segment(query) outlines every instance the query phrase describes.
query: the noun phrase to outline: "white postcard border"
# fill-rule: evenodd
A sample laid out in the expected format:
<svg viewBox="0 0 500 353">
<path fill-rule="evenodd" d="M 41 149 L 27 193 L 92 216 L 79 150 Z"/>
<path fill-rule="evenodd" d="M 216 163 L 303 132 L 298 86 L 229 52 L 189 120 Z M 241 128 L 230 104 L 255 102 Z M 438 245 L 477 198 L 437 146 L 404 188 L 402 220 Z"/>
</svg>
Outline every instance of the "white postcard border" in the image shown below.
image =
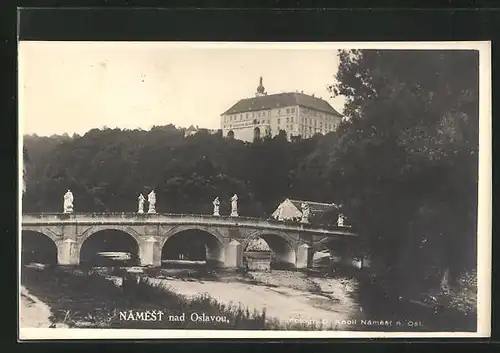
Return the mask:
<svg viewBox="0 0 500 353">
<path fill-rule="evenodd" d="M 480 64 L 479 140 L 478 225 L 478 268 L 477 332 L 410 332 L 356 331 L 321 331 L 201 330 L 123 329 L 76 329 L 54 328 L 19 328 L 19 340 L 115 339 L 209 339 L 224 338 L 228 339 L 243 338 L 396 338 L 412 338 L 489 337 L 491 333 L 491 293 L 492 247 L 492 141 L 491 122 L 492 118 L 491 65 L 491 41 L 447 41 L 445 42 L 300 42 L 292 43 L 268 42 L 264 43 L 254 42 L 98 42 L 104 46 L 116 45 L 147 46 L 151 45 L 168 46 L 178 49 L 187 48 L 214 49 L 221 48 L 270 49 L 291 50 L 306 49 L 310 50 L 363 49 L 393 49 L 400 50 L 409 49 L 420 50 L 424 49 L 445 50 L 479 50 Z M 20 270 L 21 266 L 21 235 L 23 152 L 23 119 L 23 90 L 19 84 L 18 119 L 18 161 L 19 184 L 18 191 L 18 290 L 21 288 Z M 69 45 L 83 45 L 96 42 L 63 42 Z M 18 295 L 18 326 L 20 315 L 20 295 Z M 19 41 L 18 46 L 19 54 L 24 43 L 29 41 Z M 22 70 L 19 69 L 18 83 L 22 83 Z M 21 68 L 22 55 L 18 55 L 19 68 Z M 61 42 L 51 42 L 46 43 L 56 44 Z"/>
</svg>

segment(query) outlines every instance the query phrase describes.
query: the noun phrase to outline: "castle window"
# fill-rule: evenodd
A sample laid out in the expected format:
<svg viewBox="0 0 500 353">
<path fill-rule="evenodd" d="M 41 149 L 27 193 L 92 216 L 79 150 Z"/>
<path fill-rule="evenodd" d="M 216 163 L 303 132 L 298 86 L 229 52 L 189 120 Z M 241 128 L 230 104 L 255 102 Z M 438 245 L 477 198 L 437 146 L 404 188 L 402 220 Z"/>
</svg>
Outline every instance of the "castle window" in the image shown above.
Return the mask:
<svg viewBox="0 0 500 353">
<path fill-rule="evenodd" d="M 289 118 L 287 116 L 286 120 L 287 124 L 289 122 Z"/>
<path fill-rule="evenodd" d="M 277 119 L 277 123 L 279 126 L 280 122 L 280 118 Z"/>
<path fill-rule="evenodd" d="M 291 117 L 290 120 L 290 122 L 294 123 L 293 122 L 293 117 Z"/>
<path fill-rule="evenodd" d="M 290 109 L 288 108 L 286 108 L 286 114 L 289 114 L 290 113 Z"/>
<path fill-rule="evenodd" d="M 291 113 L 295 113 L 295 109 L 293 106 L 291 109 Z"/>
</svg>

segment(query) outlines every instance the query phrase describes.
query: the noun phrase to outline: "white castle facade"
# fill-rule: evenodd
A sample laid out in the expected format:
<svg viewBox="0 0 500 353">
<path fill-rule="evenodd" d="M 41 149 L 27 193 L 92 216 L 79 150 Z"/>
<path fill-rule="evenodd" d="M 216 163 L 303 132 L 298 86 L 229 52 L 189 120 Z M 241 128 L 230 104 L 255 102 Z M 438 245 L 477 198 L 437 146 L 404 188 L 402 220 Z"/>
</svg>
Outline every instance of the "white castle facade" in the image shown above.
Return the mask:
<svg viewBox="0 0 500 353">
<path fill-rule="evenodd" d="M 285 131 L 289 139 L 296 137 L 309 138 L 317 134 L 324 134 L 336 130 L 343 117 L 326 101 L 313 95 L 296 92 L 281 93 L 268 95 L 263 87 L 261 78 L 255 97 L 240 100 L 221 115 L 221 128 L 223 136 L 233 137 L 237 139 L 249 142 L 253 141 L 255 137 L 272 136 L 278 135 L 281 130 Z"/>
</svg>

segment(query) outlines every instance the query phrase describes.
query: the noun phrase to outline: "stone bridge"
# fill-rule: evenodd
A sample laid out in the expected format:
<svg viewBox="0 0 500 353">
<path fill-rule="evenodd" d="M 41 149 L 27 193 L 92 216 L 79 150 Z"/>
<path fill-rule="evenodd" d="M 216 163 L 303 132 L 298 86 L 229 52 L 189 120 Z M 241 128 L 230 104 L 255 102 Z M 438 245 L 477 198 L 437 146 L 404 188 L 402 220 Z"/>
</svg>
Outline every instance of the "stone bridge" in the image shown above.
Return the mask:
<svg viewBox="0 0 500 353">
<path fill-rule="evenodd" d="M 161 266 L 163 248 L 168 246 L 170 239 L 187 231 L 198 231 L 208 238 L 206 260 L 213 260 L 226 268 L 240 268 L 243 263 L 243 252 L 250 240 L 259 237 L 264 239 L 273 251 L 278 260 L 298 268 L 310 267 L 313 252 L 325 242 L 344 237 L 357 236 L 347 227 L 325 227 L 308 224 L 286 223 L 281 221 L 242 217 L 232 217 L 205 215 L 156 214 L 120 213 L 45 213 L 43 214 L 22 214 L 22 228 L 23 234 L 27 231 L 41 233 L 53 241 L 57 249 L 57 260 L 59 265 L 78 265 L 80 261 L 80 250 L 88 238 L 102 231 L 111 230 L 118 230 L 132 237 L 137 244 L 140 265 L 156 267 Z"/>
</svg>

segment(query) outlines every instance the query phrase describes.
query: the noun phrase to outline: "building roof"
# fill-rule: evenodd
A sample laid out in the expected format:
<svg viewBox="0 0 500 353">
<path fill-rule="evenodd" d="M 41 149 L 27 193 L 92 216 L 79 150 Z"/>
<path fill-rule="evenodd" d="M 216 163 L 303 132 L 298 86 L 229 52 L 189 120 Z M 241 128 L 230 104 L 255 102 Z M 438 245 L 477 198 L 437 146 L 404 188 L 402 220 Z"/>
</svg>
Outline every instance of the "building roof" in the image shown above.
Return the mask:
<svg viewBox="0 0 500 353">
<path fill-rule="evenodd" d="M 265 95 L 251 98 L 242 99 L 221 115 L 232 114 L 270 109 L 291 106 L 301 106 L 313 109 L 335 115 L 341 117 L 342 115 L 335 110 L 330 104 L 323 99 L 296 92 L 296 93 L 290 92 L 292 93 L 282 93 L 269 95 Z"/>
<path fill-rule="evenodd" d="M 338 209 L 338 206 L 333 203 L 329 204 L 327 203 L 323 203 L 308 201 L 295 200 L 289 199 L 289 200 L 298 210 L 302 210 L 301 206 L 302 202 L 308 204 L 310 211 L 312 214 L 317 213 L 330 211 L 336 209 Z"/>
<path fill-rule="evenodd" d="M 310 211 L 309 220 L 311 223 L 322 224 L 326 224 L 335 223 L 337 219 L 336 218 L 339 211 L 339 206 L 333 203 L 324 203 L 309 201 L 296 200 L 288 199 L 301 213 L 302 211 L 301 203 L 305 203 L 308 204 Z"/>
</svg>

